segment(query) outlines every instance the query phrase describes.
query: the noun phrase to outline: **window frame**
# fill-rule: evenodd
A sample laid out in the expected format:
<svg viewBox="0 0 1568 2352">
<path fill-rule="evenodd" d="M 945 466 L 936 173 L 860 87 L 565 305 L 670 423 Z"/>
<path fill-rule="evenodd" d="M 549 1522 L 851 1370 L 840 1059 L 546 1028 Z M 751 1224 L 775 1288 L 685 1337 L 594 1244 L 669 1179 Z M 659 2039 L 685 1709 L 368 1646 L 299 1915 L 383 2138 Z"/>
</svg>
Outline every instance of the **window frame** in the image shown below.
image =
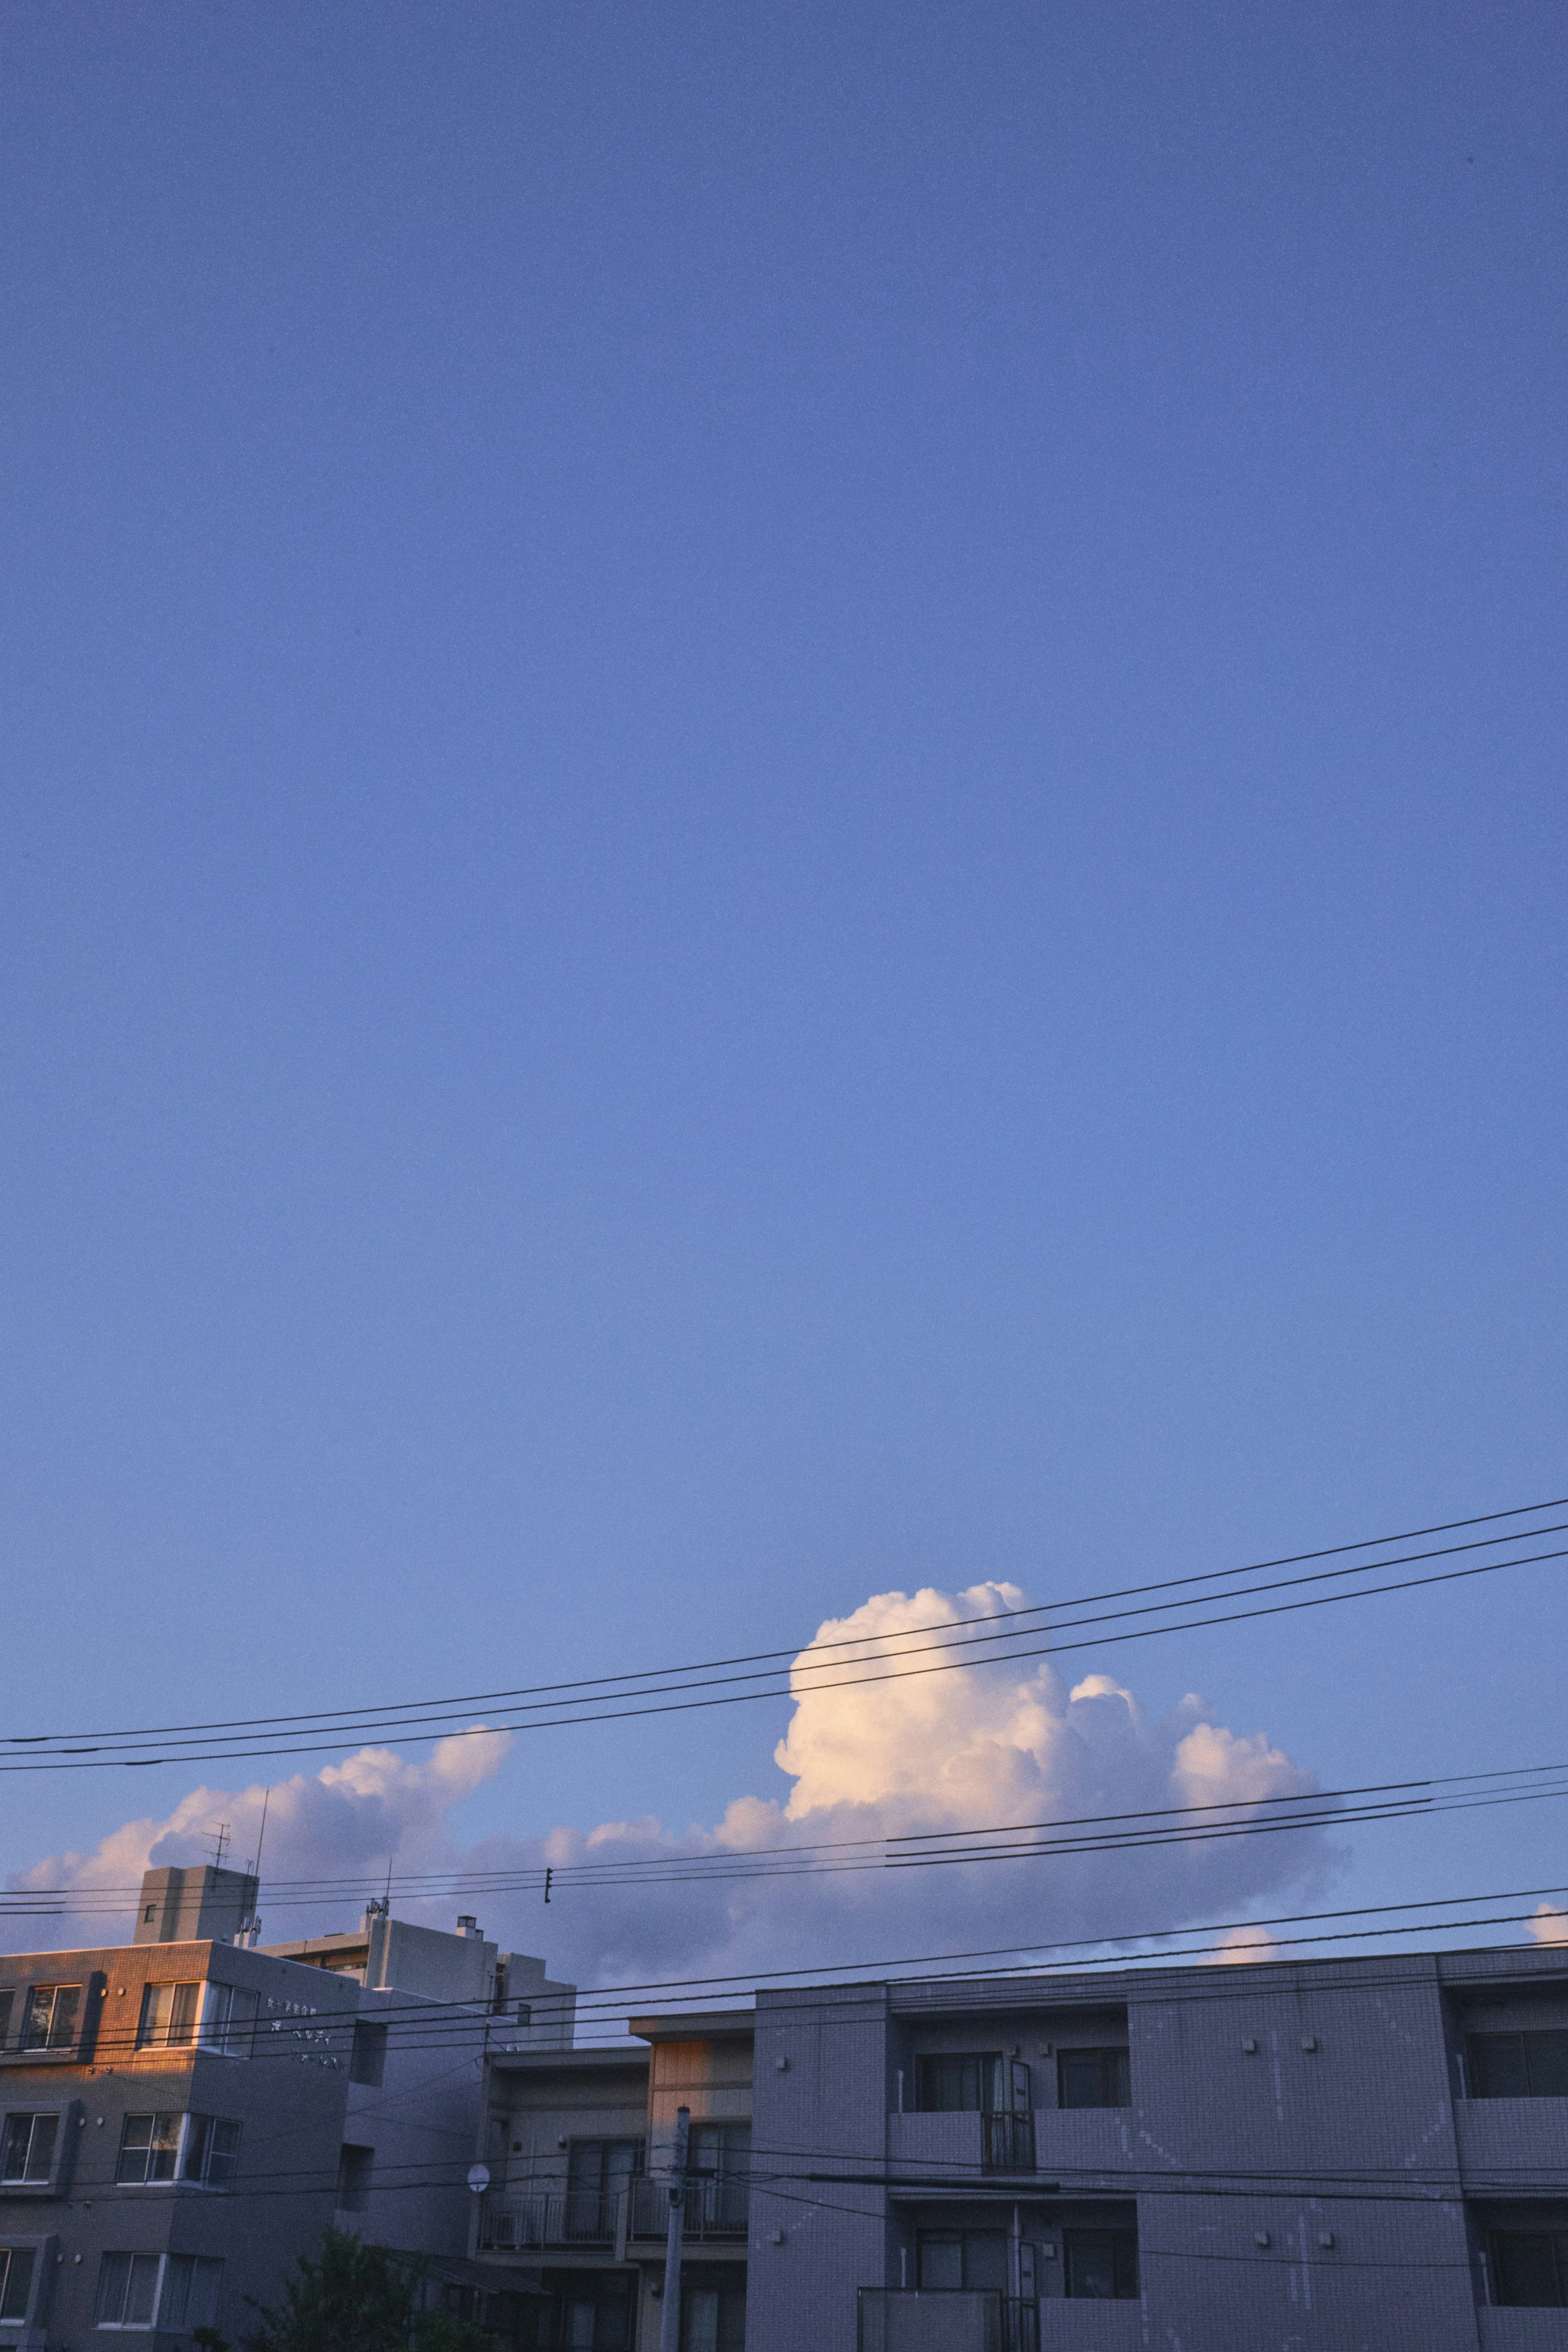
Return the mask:
<svg viewBox="0 0 1568 2352">
<path fill-rule="evenodd" d="M 1514 2225 L 1489 2230 L 1487 2236 L 1488 2292 L 1490 2303 L 1496 2307 L 1527 2309 L 1568 2309 L 1568 2229 L 1532 2229 Z M 1544 2303 L 1523 2302 L 1501 2294 L 1503 2266 L 1500 2251 L 1511 2241 L 1546 2245 L 1550 2250 L 1558 2292 L 1554 2301 Z"/>
<path fill-rule="evenodd" d="M 254 1989 L 211 1977 L 205 1981 L 198 2019 L 196 2046 L 206 2053 L 222 2057 L 247 2060 L 253 2055 L 261 1997 Z"/>
<path fill-rule="evenodd" d="M 1111 2111 L 1131 2106 L 1130 2049 L 1128 2044 L 1059 2045 L 1057 2054 L 1057 2095 L 1058 2109 L 1076 2112 Z M 1095 2101 L 1068 2101 L 1065 2095 L 1067 2069 L 1090 2060 L 1098 2061 L 1102 2092 L 1110 2080 L 1110 2088 L 1124 2095 L 1102 2096 Z"/>
<path fill-rule="evenodd" d="M 0 2163 L 9 2138 L 12 2120 L 26 2116 L 35 2123 L 48 2116 L 56 2119 L 57 2127 L 47 2173 L 41 2179 L 5 2179 L 0 2173 L 0 2196 L 31 2198 L 52 2196 L 61 2193 L 64 2168 L 69 2147 L 69 2133 L 76 2117 L 76 2102 L 46 2102 L 0 2105 Z"/>
<path fill-rule="evenodd" d="M 916 2228 L 915 2267 L 918 2292 L 926 2293 L 957 2292 L 968 2294 L 989 2293 L 1009 2294 L 1007 2265 L 1008 2233 L 1005 2228 L 991 2223 L 963 2222 Z M 928 2254 L 939 2249 L 956 2249 L 958 2255 L 958 2286 L 954 2289 L 941 2289 L 925 2283 Z M 984 2240 L 993 2257 L 998 2246 L 1001 2251 L 1002 2279 L 988 2277 L 980 2282 L 972 2276 L 977 2241 Z"/>
<path fill-rule="evenodd" d="M 971 2051 L 915 2053 L 915 2105 L 917 2113 L 989 2114 L 1005 2111 L 1008 2104 L 1002 2051 Z M 978 2104 L 933 2104 L 929 2087 L 937 2070 L 967 2067 L 980 2069 Z"/>
<path fill-rule="evenodd" d="M 1140 2250 L 1136 2224 L 1120 2224 L 1063 2228 L 1062 2236 L 1063 2287 L 1065 2298 L 1079 2300 L 1138 2300 L 1141 2293 Z M 1079 2256 L 1083 2240 L 1110 2240 L 1110 2270 L 1112 2291 L 1110 2297 L 1087 2295 L 1074 2286 L 1075 2260 Z M 1130 2276 L 1131 2284 L 1122 2284 Z"/>
<path fill-rule="evenodd" d="M 90 2001 L 90 1978 L 31 1980 L 22 1988 L 21 2019 L 16 2040 L 16 2051 L 32 2060 L 77 2056 L 81 2048 Z M 33 2013 L 40 1995 L 52 1994 L 49 2024 L 42 2039 L 34 2037 Z M 73 1992 L 77 1999 L 69 2013 L 71 2030 L 64 2036 L 58 2030 L 58 1996 Z"/>
<path fill-rule="evenodd" d="M 1467 2031 L 1465 2041 L 1465 2086 L 1468 2096 L 1475 2099 L 1511 2098 L 1568 2098 L 1568 2089 L 1537 2089 L 1531 2080 L 1531 2049 L 1536 2047 L 1538 2069 L 1545 2056 L 1538 2046 L 1550 2040 L 1559 2045 L 1560 2053 L 1568 2059 L 1568 2028 L 1534 2028 Z M 1479 2087 L 1487 2072 L 1486 2046 L 1505 2043 L 1517 2045 L 1525 2088 L 1514 2091 L 1499 2091 Z"/>
<path fill-rule="evenodd" d="M 149 1978 L 142 1986 L 134 2044 L 135 2054 L 140 2056 L 148 2052 L 195 2051 L 199 2045 L 203 2003 L 206 1979 L 165 1979 Z M 170 1994 L 169 2015 L 161 2026 L 150 2024 L 150 2013 L 158 1994 Z M 195 1994 L 189 2017 L 178 2018 L 178 1994 L 187 1991 Z"/>
<path fill-rule="evenodd" d="M 93 2331 L 143 2334 L 186 2332 L 192 2327 L 216 2324 L 221 2299 L 225 2257 L 163 2252 L 153 2254 L 139 2250 L 110 2248 L 101 2252 L 94 2296 Z M 136 2263 L 152 2261 L 156 2266 L 148 2319 L 105 2318 L 100 2315 L 103 2304 L 106 2267 L 110 2263 L 127 2263 L 125 2284 L 128 2293 Z M 209 2318 L 190 2318 L 190 2294 L 200 2273 L 206 2272 L 212 2290 Z M 168 2308 L 172 2277 L 176 2265 L 189 2265 L 183 2315 L 175 2321 Z"/>
<path fill-rule="evenodd" d="M 127 2110 L 121 2116 L 121 2137 L 116 2157 L 115 2183 L 116 2188 L 164 2189 L 187 2188 L 216 2191 L 226 2190 L 237 2170 L 243 2131 L 241 2119 L 213 2115 L 204 2110 Z M 170 2149 L 170 2170 L 154 2174 L 145 2169 L 140 2179 L 123 2171 L 126 2157 L 139 2152 L 128 2145 L 127 2136 L 132 2126 L 144 2122 L 151 2126 L 144 2152 L 149 2162 L 161 2147 Z M 189 2170 L 196 2126 L 206 2126 L 199 2171 Z M 158 2139 L 158 2126 L 173 2122 L 175 2126 L 172 2141 Z M 216 2179 L 211 2176 L 215 2156 L 227 2168 Z M 219 2145 L 219 2135 L 232 2135 L 232 2144 Z"/>
<path fill-rule="evenodd" d="M 0 2346 L 11 2347 L 16 2334 L 40 2328 L 47 2305 L 58 2240 L 53 2233 L 31 2235 L 25 2232 L 8 2231 L 0 2236 L 0 2255 L 27 2254 L 32 2260 L 25 2311 L 20 2316 L 0 2318 Z M 8 2263 L 5 2273 L 0 2274 L 0 2300 L 8 2285 Z"/>
</svg>

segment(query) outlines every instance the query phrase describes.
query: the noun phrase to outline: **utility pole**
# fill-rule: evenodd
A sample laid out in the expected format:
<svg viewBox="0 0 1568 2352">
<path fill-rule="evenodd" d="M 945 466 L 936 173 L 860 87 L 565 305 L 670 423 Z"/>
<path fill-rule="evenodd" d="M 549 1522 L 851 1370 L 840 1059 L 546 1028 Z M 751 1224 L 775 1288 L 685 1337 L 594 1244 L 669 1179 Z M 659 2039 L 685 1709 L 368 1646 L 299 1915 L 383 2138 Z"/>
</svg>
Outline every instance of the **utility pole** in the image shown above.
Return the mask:
<svg viewBox="0 0 1568 2352">
<path fill-rule="evenodd" d="M 669 2209 L 667 2242 L 667 2253 L 658 2352 L 679 2352 L 681 2305 L 681 2270 L 685 2194 L 689 2134 L 689 2109 L 683 2105 L 677 2110 L 675 2140 L 669 2189 Z"/>
</svg>

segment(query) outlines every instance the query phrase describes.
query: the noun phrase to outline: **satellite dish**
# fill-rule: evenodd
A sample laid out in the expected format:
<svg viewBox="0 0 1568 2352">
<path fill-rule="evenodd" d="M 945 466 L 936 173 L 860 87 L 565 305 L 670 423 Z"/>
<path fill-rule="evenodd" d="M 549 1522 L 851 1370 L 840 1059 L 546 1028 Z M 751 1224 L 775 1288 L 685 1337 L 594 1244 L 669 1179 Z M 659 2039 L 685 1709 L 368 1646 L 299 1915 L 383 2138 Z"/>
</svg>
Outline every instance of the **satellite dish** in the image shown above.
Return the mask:
<svg viewBox="0 0 1568 2352">
<path fill-rule="evenodd" d="M 468 2170 L 467 2180 L 468 2189 L 476 2194 L 481 2194 L 489 2188 L 490 2175 L 488 2166 L 477 2162 Z"/>
</svg>

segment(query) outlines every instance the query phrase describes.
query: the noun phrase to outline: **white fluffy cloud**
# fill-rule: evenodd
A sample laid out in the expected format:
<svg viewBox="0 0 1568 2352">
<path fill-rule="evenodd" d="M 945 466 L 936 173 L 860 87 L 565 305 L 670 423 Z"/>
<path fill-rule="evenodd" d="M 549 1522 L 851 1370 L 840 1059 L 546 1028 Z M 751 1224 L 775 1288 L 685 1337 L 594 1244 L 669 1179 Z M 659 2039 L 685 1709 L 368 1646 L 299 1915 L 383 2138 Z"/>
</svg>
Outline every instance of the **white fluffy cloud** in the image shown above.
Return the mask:
<svg viewBox="0 0 1568 2352">
<path fill-rule="evenodd" d="M 795 1714 L 773 1759 L 791 1786 L 774 1796 L 738 1796 L 713 1827 L 671 1835 L 653 1817 L 491 1837 L 463 1850 L 447 1827 L 452 1805 L 500 1767 L 510 1743 L 504 1733 L 447 1740 L 417 1763 L 377 1748 L 272 1789 L 262 1878 L 363 1878 L 395 1857 L 396 1874 L 727 1856 L 738 1865 L 743 1851 L 1003 1823 L 1054 1822 L 1180 1805 L 1238 1803 L 1311 1790 L 1313 1780 L 1259 1733 L 1234 1733 L 1195 1696 L 1152 1722 L 1126 1686 L 1100 1673 L 1067 1686 L 1047 1661 L 858 1681 L 895 1663 L 911 1628 L 1017 1607 L 1024 1597 L 1009 1584 L 982 1584 L 959 1593 L 879 1594 L 842 1621 L 829 1621 L 795 1664 Z M 548 1913 L 535 1895 L 502 1895 L 395 1906 L 407 1915 L 447 1922 L 457 1907 L 482 1907 L 486 1931 L 586 1984 L 850 1963 L 1089 1938 L 1110 1940 L 1232 1915 L 1287 1885 L 1321 1884 L 1334 1862 L 1321 1831 L 924 1870 L 885 1869 L 877 1852 L 844 1854 L 845 1867 L 809 1876 L 748 1875 L 692 1885 L 560 1882 Z M 254 1852 L 263 1795 L 259 1788 L 193 1790 L 165 1820 L 125 1822 L 90 1853 L 49 1857 L 12 1885 L 109 1890 L 132 1885 L 144 1865 L 205 1859 L 213 1822 L 228 1820 L 237 1860 Z M 349 1923 L 358 1906 L 345 1895 L 342 1920 L 265 1905 L 268 1938 Z M 832 1662 L 826 1688 L 817 1679 L 826 1643 Z"/>
</svg>

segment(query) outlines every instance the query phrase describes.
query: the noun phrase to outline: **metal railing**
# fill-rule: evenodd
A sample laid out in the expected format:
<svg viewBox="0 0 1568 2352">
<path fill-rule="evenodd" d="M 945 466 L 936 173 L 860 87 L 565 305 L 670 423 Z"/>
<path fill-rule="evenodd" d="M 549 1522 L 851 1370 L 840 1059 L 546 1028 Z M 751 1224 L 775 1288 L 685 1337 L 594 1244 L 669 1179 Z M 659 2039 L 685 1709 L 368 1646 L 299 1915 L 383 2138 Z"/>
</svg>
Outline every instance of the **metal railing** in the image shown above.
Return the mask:
<svg viewBox="0 0 1568 2352">
<path fill-rule="evenodd" d="M 746 2237 L 748 2228 L 749 2195 L 747 2184 L 742 2180 L 721 2177 L 689 2179 L 685 2192 L 683 2233 L 687 2242 L 701 2242 Z M 633 2182 L 630 2235 L 638 2239 L 664 2239 L 668 2229 L 669 2204 L 667 2183 L 660 2179 L 647 2176 Z"/>
<path fill-rule="evenodd" d="M 982 2168 L 988 2172 L 1032 2172 L 1036 2168 L 1035 2126 L 1033 2114 L 986 2113 L 982 2116 L 983 2136 Z"/>
<path fill-rule="evenodd" d="M 1038 2303 L 1007 2296 L 995 2290 L 893 2290 L 861 2287 L 858 2298 L 858 2352 L 1040 2352 Z"/>
<path fill-rule="evenodd" d="M 487 2195 L 482 2201 L 479 2241 L 481 2250 L 522 2250 L 549 2247 L 613 2245 L 616 2238 L 620 2192 L 567 2190 L 554 2193 Z"/>
</svg>

